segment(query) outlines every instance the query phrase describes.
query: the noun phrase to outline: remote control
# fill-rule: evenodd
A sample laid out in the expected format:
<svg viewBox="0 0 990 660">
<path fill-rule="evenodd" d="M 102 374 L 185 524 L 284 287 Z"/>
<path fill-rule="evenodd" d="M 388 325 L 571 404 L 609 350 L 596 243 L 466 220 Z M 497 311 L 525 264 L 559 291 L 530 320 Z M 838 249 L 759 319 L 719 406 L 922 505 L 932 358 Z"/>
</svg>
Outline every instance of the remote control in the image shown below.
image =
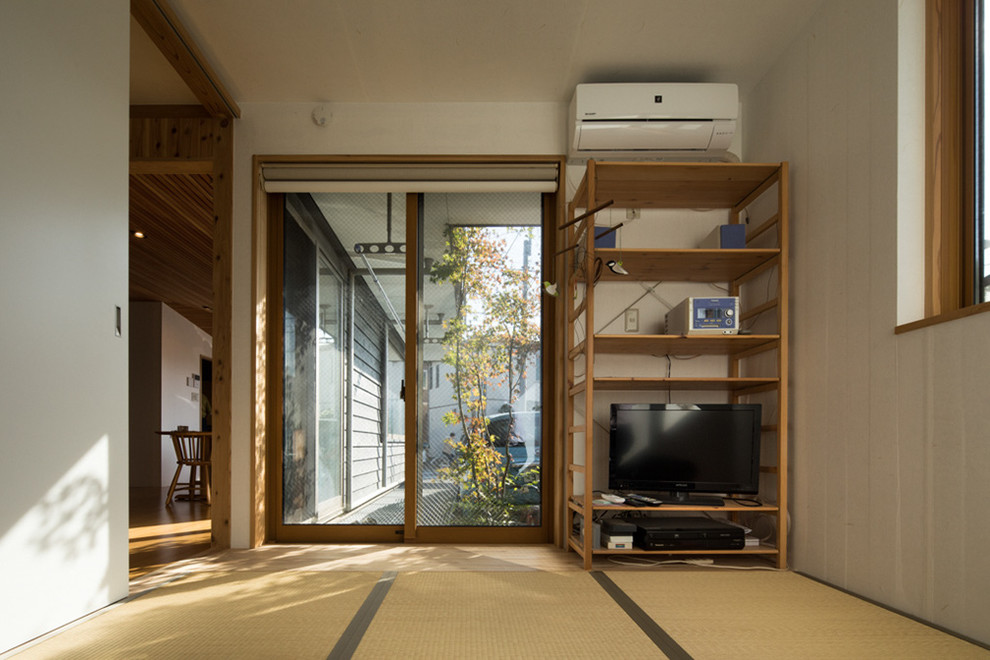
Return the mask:
<svg viewBox="0 0 990 660">
<path fill-rule="evenodd" d="M 662 501 L 654 498 L 635 494 L 627 494 L 626 499 L 627 503 L 636 503 L 636 505 L 645 506 L 658 506 L 662 504 Z"/>
</svg>

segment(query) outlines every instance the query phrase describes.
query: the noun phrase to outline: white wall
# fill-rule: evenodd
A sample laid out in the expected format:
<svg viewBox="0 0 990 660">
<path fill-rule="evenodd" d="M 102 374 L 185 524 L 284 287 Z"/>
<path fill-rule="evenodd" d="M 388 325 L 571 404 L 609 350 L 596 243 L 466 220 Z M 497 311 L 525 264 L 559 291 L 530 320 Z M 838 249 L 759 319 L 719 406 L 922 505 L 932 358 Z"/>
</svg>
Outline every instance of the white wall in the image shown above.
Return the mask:
<svg viewBox="0 0 990 660">
<path fill-rule="evenodd" d="M 316 127 L 311 116 L 317 104 L 241 103 L 242 117 L 235 125 L 232 331 L 231 534 L 233 548 L 249 546 L 251 491 L 249 480 L 251 455 L 252 373 L 255 365 L 250 332 L 256 321 L 252 305 L 252 180 L 251 161 L 253 155 L 290 154 L 539 154 L 565 154 L 564 118 L 567 104 L 541 103 L 355 104 L 325 104 L 329 118 L 325 127 Z"/>
<path fill-rule="evenodd" d="M 5 451 L 0 466 L 0 561 L 3 573 L 0 603 L 0 650 L 11 647 L 125 596 L 128 590 L 127 523 L 127 336 L 115 337 L 115 307 L 120 307 L 125 330 L 127 318 L 128 33 L 129 7 L 125 0 L 48 0 L 6 0 L 0 10 L 0 190 L 0 394 L 0 441 Z"/>
<path fill-rule="evenodd" d="M 202 377 L 200 358 L 212 356 L 212 341 L 210 336 L 170 307 L 160 302 L 132 302 L 130 318 L 130 487 L 168 487 L 177 467 L 175 453 L 169 438 L 160 436 L 156 432 L 184 425 L 193 430 L 201 430 L 200 402 L 202 378 L 195 387 L 188 385 L 188 379 L 195 374 Z"/>
<path fill-rule="evenodd" d="M 897 136 L 898 146 L 897 271 L 897 323 L 904 324 L 924 318 L 925 269 L 920 267 L 925 258 L 925 123 L 925 49 L 918 46 L 925 41 L 925 3 L 921 0 L 903 0 L 899 3 L 898 18 L 898 43 Z"/>
<path fill-rule="evenodd" d="M 209 335 L 167 305 L 162 305 L 161 324 L 161 407 L 160 430 L 174 429 L 181 425 L 187 426 L 191 430 L 201 430 L 200 396 L 202 392 L 201 384 L 195 387 L 189 386 L 186 381 L 195 374 L 202 377 L 200 358 L 212 356 L 212 341 Z M 175 470 L 175 451 L 169 441 L 160 442 L 161 452 L 161 485 L 166 487 L 171 483 Z"/>
<path fill-rule="evenodd" d="M 907 126 L 898 134 L 898 11 L 922 0 L 828 1 L 748 98 L 743 148 L 748 160 L 789 160 L 792 174 L 792 408 L 791 412 L 792 566 L 797 569 L 985 642 L 990 642 L 990 534 L 985 505 L 990 482 L 990 422 L 986 401 L 986 367 L 990 362 L 990 315 L 981 315 L 897 336 L 898 292 L 899 194 L 899 168 L 916 172 L 917 162 L 897 162 Z"/>
</svg>

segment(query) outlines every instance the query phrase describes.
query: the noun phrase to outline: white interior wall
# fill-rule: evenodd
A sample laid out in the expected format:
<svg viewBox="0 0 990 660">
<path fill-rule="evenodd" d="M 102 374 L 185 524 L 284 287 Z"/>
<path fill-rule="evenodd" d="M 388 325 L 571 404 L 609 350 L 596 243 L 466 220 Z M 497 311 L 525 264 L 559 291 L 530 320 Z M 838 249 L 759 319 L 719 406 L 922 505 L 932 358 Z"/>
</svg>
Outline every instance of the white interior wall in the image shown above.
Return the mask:
<svg viewBox="0 0 990 660">
<path fill-rule="evenodd" d="M 200 358 L 212 356 L 212 340 L 210 336 L 170 307 L 163 304 L 161 316 L 161 343 L 160 347 L 161 383 L 160 430 L 176 429 L 181 424 L 192 430 L 201 430 L 200 398 L 202 377 Z M 161 486 L 169 486 L 175 471 L 175 452 L 170 442 L 159 439 L 161 467 Z M 194 386 L 188 384 L 193 375 L 200 376 L 199 384 Z"/>
<path fill-rule="evenodd" d="M 897 119 L 898 141 L 897 274 L 897 323 L 904 324 L 924 318 L 925 268 L 921 267 L 925 258 L 924 226 L 925 222 L 925 65 L 925 49 L 917 47 L 925 41 L 925 3 L 921 0 L 906 0 L 899 3 L 898 18 L 898 60 Z"/>
<path fill-rule="evenodd" d="M 232 326 L 231 537 L 233 547 L 246 547 L 250 544 L 251 491 L 250 476 L 253 402 L 252 373 L 255 367 L 251 330 L 264 310 L 263 301 L 257 310 L 252 309 L 253 265 L 263 266 L 265 252 L 252 253 L 252 202 L 255 183 L 252 177 L 252 156 L 278 154 L 390 154 L 419 155 L 532 154 L 565 154 L 565 124 L 566 104 L 546 103 L 324 104 L 328 119 L 324 127 L 317 126 L 311 117 L 318 104 L 294 103 L 241 103 L 242 116 L 235 129 Z"/>
<path fill-rule="evenodd" d="M 0 464 L 0 560 L 3 571 L 0 605 L 0 650 L 7 649 L 128 595 L 127 523 L 128 426 L 127 279 L 128 205 L 127 201 L 129 4 L 124 0 L 55 1 L 11 0 L 3 3 L 0 25 L 0 87 L 0 237 L 0 310 L 0 415 L 4 457 Z M 115 336 L 115 310 L 120 306 L 124 336 Z"/>
<path fill-rule="evenodd" d="M 825 4 L 748 98 L 743 148 L 750 160 L 788 160 L 791 164 L 792 259 L 791 446 L 792 566 L 797 569 L 984 642 L 990 642 L 990 555 L 984 503 L 990 482 L 990 428 L 982 366 L 988 364 L 990 315 L 981 315 L 901 335 L 893 334 L 899 318 L 899 231 L 908 232 L 914 217 L 901 224 L 903 180 L 899 170 L 916 171 L 917 161 L 898 162 L 908 124 L 898 127 L 898 53 L 910 47 L 924 49 L 923 41 L 899 44 L 899 10 L 916 11 L 915 0 L 876 2 L 837 0 Z M 922 267 L 902 261 L 900 268 Z"/>
<path fill-rule="evenodd" d="M 158 436 L 157 431 L 174 429 L 183 424 L 191 430 L 201 430 L 200 402 L 202 377 L 200 358 L 212 356 L 212 340 L 210 336 L 170 307 L 160 302 L 131 302 L 130 326 L 131 332 L 130 348 L 131 376 L 130 399 L 130 486 L 168 487 L 175 473 L 176 461 L 174 449 L 168 437 Z M 188 383 L 194 374 L 200 376 L 200 382 L 194 386 Z"/>
</svg>

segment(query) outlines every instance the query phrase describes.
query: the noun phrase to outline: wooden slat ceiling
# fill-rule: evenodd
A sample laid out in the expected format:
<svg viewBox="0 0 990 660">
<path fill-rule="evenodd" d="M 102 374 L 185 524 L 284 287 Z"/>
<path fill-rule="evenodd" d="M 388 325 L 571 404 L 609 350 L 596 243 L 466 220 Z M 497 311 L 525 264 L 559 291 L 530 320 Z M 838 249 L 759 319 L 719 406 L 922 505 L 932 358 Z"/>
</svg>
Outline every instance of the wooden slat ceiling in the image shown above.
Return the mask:
<svg viewBox="0 0 990 660">
<path fill-rule="evenodd" d="M 144 239 L 130 238 L 130 300 L 164 302 L 207 333 L 212 334 L 212 308 L 213 176 L 206 174 L 130 174 L 130 229 L 145 233 Z"/>
</svg>

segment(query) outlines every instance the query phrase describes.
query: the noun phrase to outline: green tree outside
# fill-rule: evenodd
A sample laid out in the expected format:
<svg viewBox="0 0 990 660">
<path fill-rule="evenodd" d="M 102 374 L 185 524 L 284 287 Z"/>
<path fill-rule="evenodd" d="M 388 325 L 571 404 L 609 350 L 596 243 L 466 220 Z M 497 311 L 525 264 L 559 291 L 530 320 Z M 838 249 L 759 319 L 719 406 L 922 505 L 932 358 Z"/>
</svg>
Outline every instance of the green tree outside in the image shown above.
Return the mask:
<svg viewBox="0 0 990 660">
<path fill-rule="evenodd" d="M 489 392 L 507 393 L 508 402 L 504 407 L 511 416 L 522 389 L 528 363 L 540 354 L 540 331 L 539 264 L 521 265 L 506 257 L 512 240 L 537 238 L 533 227 L 470 227 L 458 226 L 445 229 L 446 250 L 429 271 L 430 282 L 450 284 L 454 288 L 455 311 L 453 317 L 445 320 L 443 343 L 446 350 L 443 362 L 452 368 L 447 377 L 453 387 L 454 409 L 443 416 L 443 423 L 460 431 L 461 441 L 452 441 L 452 462 L 440 471 L 442 479 L 456 484 L 460 495 L 451 523 L 497 525 L 527 524 L 534 489 L 539 489 L 539 469 L 535 467 L 520 475 L 511 469 L 508 438 L 491 438 L 488 422 Z"/>
</svg>

